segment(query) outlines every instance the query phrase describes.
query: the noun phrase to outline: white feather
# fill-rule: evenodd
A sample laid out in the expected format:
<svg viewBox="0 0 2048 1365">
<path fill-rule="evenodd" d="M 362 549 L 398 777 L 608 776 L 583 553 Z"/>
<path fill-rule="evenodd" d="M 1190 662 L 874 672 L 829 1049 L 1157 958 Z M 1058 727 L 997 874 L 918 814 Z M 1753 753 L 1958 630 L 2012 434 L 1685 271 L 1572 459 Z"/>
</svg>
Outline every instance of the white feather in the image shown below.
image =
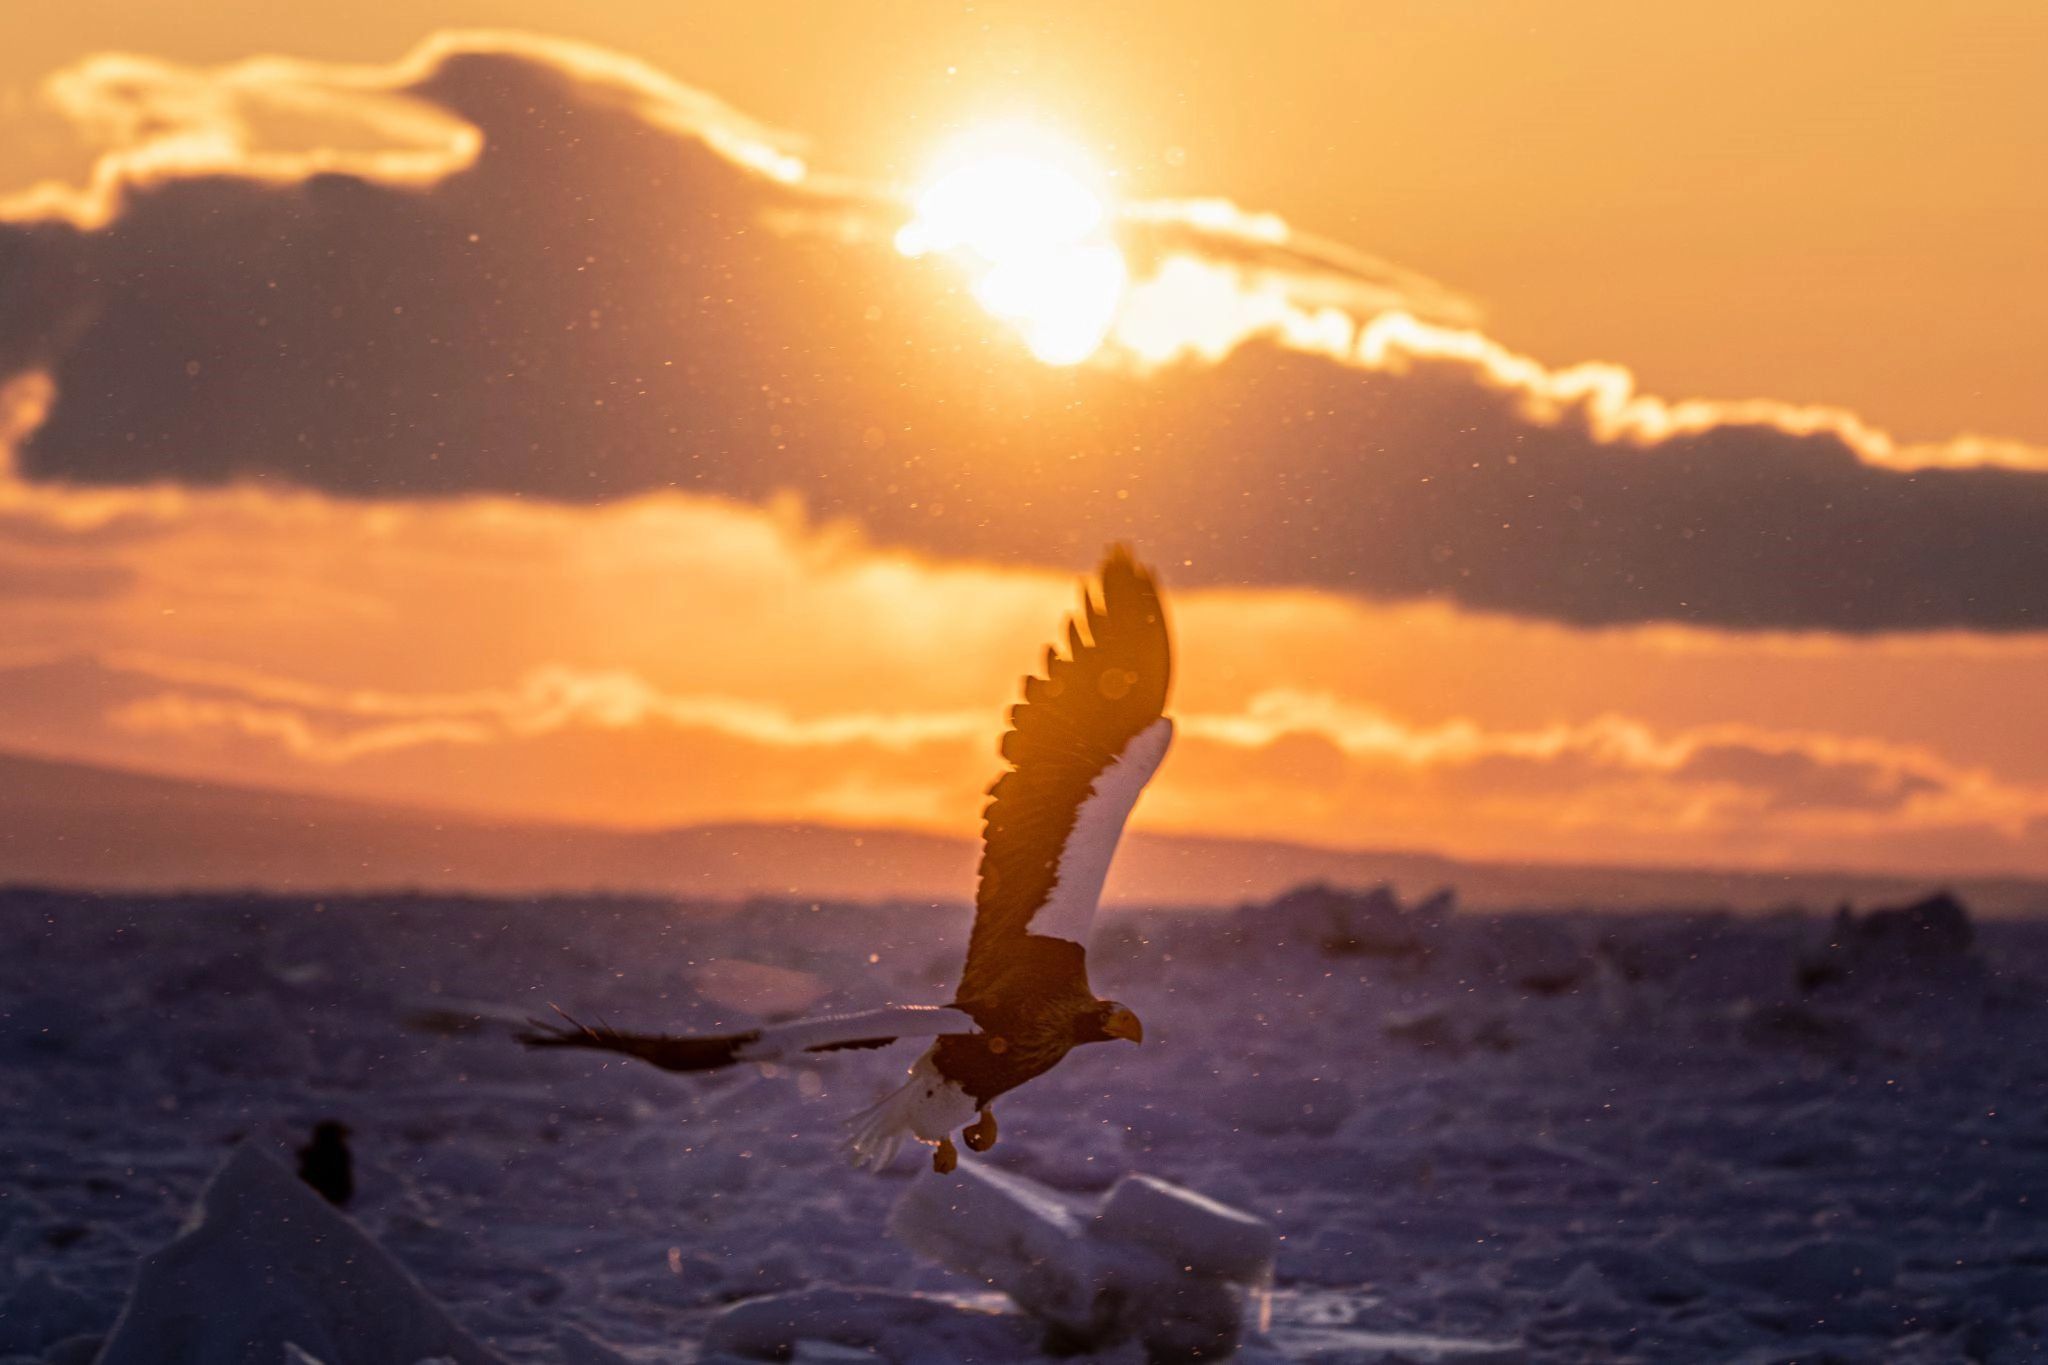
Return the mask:
<svg viewBox="0 0 2048 1365">
<path fill-rule="evenodd" d="M 825 1045 L 883 1038 L 926 1037 L 975 1031 L 973 1019 L 961 1010 L 939 1006 L 895 1006 L 867 1011 L 797 1020 L 762 1027 L 759 1039 L 740 1047 L 734 1056 L 741 1061 L 772 1061 Z"/>
<path fill-rule="evenodd" d="M 1081 804 L 1057 865 L 1054 885 L 1044 905 L 1031 917 L 1030 932 L 1087 944 L 1108 870 L 1125 824 L 1142 790 L 1163 760 L 1174 734 L 1171 718 L 1161 717 L 1129 740 L 1121 754 L 1098 774 L 1087 797 Z"/>
<path fill-rule="evenodd" d="M 927 1051 L 911 1069 L 908 1082 L 876 1104 L 850 1117 L 849 1145 L 855 1164 L 878 1171 L 890 1164 L 908 1136 L 934 1143 L 975 1120 L 979 1108 L 958 1084 L 945 1078 L 936 1067 L 935 1047 Z"/>
</svg>

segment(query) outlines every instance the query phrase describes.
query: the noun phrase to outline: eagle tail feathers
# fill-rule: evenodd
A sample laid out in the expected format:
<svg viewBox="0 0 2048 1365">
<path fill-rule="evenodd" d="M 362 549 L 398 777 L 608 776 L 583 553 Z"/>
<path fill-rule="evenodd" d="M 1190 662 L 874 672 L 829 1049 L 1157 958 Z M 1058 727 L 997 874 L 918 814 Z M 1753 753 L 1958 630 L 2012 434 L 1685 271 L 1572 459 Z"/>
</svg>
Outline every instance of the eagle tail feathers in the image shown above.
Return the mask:
<svg viewBox="0 0 2048 1365">
<path fill-rule="evenodd" d="M 894 1159 L 908 1136 L 908 1127 L 902 1122 L 901 1109 L 907 1085 L 847 1119 L 849 1155 L 854 1166 L 878 1172 L 886 1168 Z"/>
<path fill-rule="evenodd" d="M 854 1165 L 879 1172 L 887 1167 L 908 1139 L 935 1143 L 974 1120 L 980 1108 L 957 1083 L 947 1078 L 937 1067 L 933 1050 L 928 1050 L 911 1069 L 905 1084 L 847 1120 L 849 1151 Z"/>
</svg>

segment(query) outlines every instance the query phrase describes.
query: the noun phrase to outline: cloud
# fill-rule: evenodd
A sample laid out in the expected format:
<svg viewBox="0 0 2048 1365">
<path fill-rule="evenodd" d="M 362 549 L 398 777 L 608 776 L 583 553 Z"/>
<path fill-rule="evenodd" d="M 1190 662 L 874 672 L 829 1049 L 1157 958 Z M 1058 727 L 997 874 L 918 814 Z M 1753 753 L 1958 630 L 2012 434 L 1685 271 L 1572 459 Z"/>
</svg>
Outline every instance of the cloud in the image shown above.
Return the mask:
<svg viewBox="0 0 2048 1365">
<path fill-rule="evenodd" d="M 513 815 L 639 825 L 795 817 L 972 831 L 1007 700 L 1074 594 L 1072 575 L 909 554 L 796 512 L 671 490 L 586 504 L 472 494 L 420 500 L 351 498 L 275 484 L 76 487 L 0 475 L 0 565 L 83 575 L 104 591 L 0 597 L 0 745 L 199 776 Z M 1651 630 L 1588 633 L 1434 606 L 1380 607 L 1321 593 L 1194 588 L 1166 564 L 1182 665 L 1175 705 L 1186 735 L 1143 816 L 1156 827 L 1503 856 L 1926 864 L 1991 868 L 2030 865 L 2048 783 L 2048 728 L 2017 712 L 1988 735 L 1978 721 L 2039 680 L 2039 641 L 1933 635 L 1860 642 Z M 32 384 L 10 398 L 32 409 Z"/>
<path fill-rule="evenodd" d="M 1796 813 L 1813 818 L 1948 807 L 1945 818 L 2017 825 L 2048 810 L 2048 793 L 2024 790 L 1958 767 L 1916 746 L 1723 724 L 1666 734 L 1636 719 L 1613 715 L 1521 731 L 1488 728 L 1468 718 L 1421 726 L 1332 695 L 1269 689 L 1232 711 L 1182 710 L 1177 718 L 1184 740 L 1254 754 L 1267 775 L 1310 787 L 1344 779 L 1347 761 L 1380 780 L 1397 770 L 1434 784 L 1457 783 L 1461 797 L 1497 798 L 1504 792 L 1550 797 L 1563 788 L 1652 782 L 1717 800 L 1729 815 Z M 628 669 L 584 670 L 558 665 L 534 669 L 513 686 L 462 693 L 406 693 L 376 689 L 341 689 L 241 668 L 125 651 L 97 657 L 94 668 L 161 689 L 109 712 L 113 725 L 136 733 L 182 735 L 226 730 L 275 741 L 294 757 L 328 765 L 418 745 L 492 745 L 575 729 L 620 732 L 656 727 L 706 731 L 770 751 L 866 746 L 897 753 L 969 741 L 977 752 L 992 752 L 1000 727 L 996 708 L 883 713 L 842 711 L 800 718 L 781 705 L 730 697 L 669 693 Z"/>
<path fill-rule="evenodd" d="M 475 694 L 346 693 L 318 683 L 181 661 L 72 654 L 0 664 L 0 745 L 48 753 L 47 742 L 61 739 L 60 756 L 421 807 L 493 816 L 641 827 L 749 820 L 819 819 L 867 825 L 912 825 L 968 833 L 991 768 L 1001 708 L 980 708 L 971 740 L 963 716 L 949 712 L 799 715 L 789 706 L 663 692 L 637 676 L 569 677 L 565 670 Z"/>
<path fill-rule="evenodd" d="M 533 670 L 511 687 L 466 693 L 409 695 L 371 689 L 345 690 L 200 662 L 127 654 L 105 657 L 103 668 L 174 686 L 116 708 L 108 719 L 131 733 L 184 734 L 224 729 L 278 740 L 293 756 L 319 763 L 342 763 L 373 753 L 425 744 L 494 744 L 575 728 L 620 731 L 655 725 L 704 730 L 770 749 L 831 748 L 865 744 L 900 753 L 924 744 L 972 738 L 994 743 L 993 715 L 981 712 L 870 713 L 843 712 L 798 718 L 782 707 L 736 697 L 669 694 L 628 669 L 584 670 L 558 665 Z"/>
<path fill-rule="evenodd" d="M 131 570 L 100 564 L 40 563 L 0 557 L 0 598 L 18 602 L 66 602 L 85 601 L 116 596 L 130 589 L 135 581 Z"/>
<path fill-rule="evenodd" d="M 2048 785 L 2014 784 L 1944 759 L 1922 746 L 1816 732 L 1776 731 L 1753 725 L 1724 723 L 1665 732 L 1638 719 L 1614 714 L 1522 730 L 1493 728 L 1465 718 L 1418 726 L 1336 696 L 1275 689 L 1258 693 L 1238 714 L 1191 714 L 1180 719 L 1186 735 L 1246 750 L 1274 750 L 1290 739 L 1313 738 L 1378 778 L 1422 783 L 1466 809 L 1507 806 L 1528 809 L 1563 799 L 1616 828 L 1666 828 L 1678 817 L 1692 826 L 1748 827 L 1777 824 L 1866 828 L 1879 816 L 1913 824 L 1994 826 L 2018 839 L 2032 821 L 2048 815 Z"/>
<path fill-rule="evenodd" d="M 1973 862 L 2010 867 L 2048 816 L 2048 783 L 2015 782 L 1905 742 L 1731 724 L 1666 729 L 1618 713 L 1519 730 L 1463 718 L 1423 725 L 1336 695 L 1268 689 L 1229 709 L 1178 708 L 1182 743 L 1146 808 L 1149 826 L 1330 842 L 1423 845 L 1467 854 L 1642 859 L 1681 851 L 1750 863 L 1774 849 L 1824 849 L 1860 865 L 1881 865 L 1901 840 L 1984 850 Z M 456 693 L 350 690 L 251 670 L 138 654 L 31 660 L 0 670 L 0 700 L 35 693 L 85 699 L 112 732 L 158 755 L 224 757 L 350 795 L 384 794 L 511 815 L 653 824 L 738 818 L 820 818 L 968 831 L 992 767 L 1001 710 L 995 706 L 800 715 L 787 705 L 666 691 L 628 670 L 539 669 L 512 686 Z"/>
<path fill-rule="evenodd" d="M 893 195 L 809 172 L 787 141 L 633 60 L 553 39 L 444 34 L 387 69 L 263 59 L 204 72 L 141 59 L 95 58 L 55 78 L 54 97 L 113 144 L 84 191 L 40 189 L 12 201 L 0 229 L 0 372 L 48 377 L 54 398 L 18 455 L 26 476 L 80 487 L 269 480 L 375 499 L 491 492 L 591 502 L 673 487 L 764 506 L 788 497 L 814 522 L 851 521 L 872 541 L 971 560 L 1073 566 L 1111 537 L 1135 537 L 1185 584 L 1301 586 L 1387 599 L 1420 599 L 1594 627 L 1654 621 L 1789 631 L 2039 630 L 2048 619 L 2048 457 L 2023 444 L 1975 439 L 1905 448 L 1843 413 L 1772 403 L 1662 403 L 1613 365 L 1548 369 L 1458 324 L 1463 302 L 1427 281 L 1225 205 L 1130 205 L 1115 226 L 1134 273 L 1109 341 L 1089 364 L 1049 368 L 972 301 L 951 261 L 905 258 L 890 243 L 907 210 Z"/>
</svg>

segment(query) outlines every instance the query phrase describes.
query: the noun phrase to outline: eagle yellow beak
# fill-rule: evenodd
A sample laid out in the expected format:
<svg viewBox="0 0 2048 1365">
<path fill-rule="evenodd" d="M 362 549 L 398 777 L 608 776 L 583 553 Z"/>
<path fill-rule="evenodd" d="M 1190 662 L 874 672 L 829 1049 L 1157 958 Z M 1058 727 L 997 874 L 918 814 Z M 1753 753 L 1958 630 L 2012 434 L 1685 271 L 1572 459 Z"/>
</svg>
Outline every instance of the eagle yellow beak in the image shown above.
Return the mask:
<svg viewBox="0 0 2048 1365">
<path fill-rule="evenodd" d="M 1137 1016 L 1127 1008 L 1119 1007 L 1111 1013 L 1103 1023 L 1103 1031 L 1111 1037 L 1126 1039 L 1136 1044 L 1143 1044 L 1143 1026 Z"/>
</svg>

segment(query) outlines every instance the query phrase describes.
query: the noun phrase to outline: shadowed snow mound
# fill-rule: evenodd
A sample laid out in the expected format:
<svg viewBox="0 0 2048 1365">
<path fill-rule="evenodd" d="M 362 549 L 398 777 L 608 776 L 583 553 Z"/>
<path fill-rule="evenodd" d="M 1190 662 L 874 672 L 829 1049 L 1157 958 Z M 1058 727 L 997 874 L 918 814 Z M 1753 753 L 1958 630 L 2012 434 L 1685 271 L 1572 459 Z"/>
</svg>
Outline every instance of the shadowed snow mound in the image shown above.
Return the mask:
<svg viewBox="0 0 2048 1365">
<path fill-rule="evenodd" d="M 745 1360 L 792 1360 L 808 1341 L 879 1353 L 888 1360 L 1017 1360 L 1032 1356 L 1033 1334 L 1027 1319 L 1015 1314 L 985 1311 L 935 1297 L 882 1290 L 824 1286 L 755 1298 L 733 1305 L 714 1320 L 702 1344 L 705 1355 L 725 1353 Z"/>
<path fill-rule="evenodd" d="M 1424 960 L 1431 953 L 1454 906 L 1454 897 L 1442 890 L 1415 907 L 1404 907 L 1390 886 L 1382 885 L 1363 892 L 1343 889 L 1321 881 L 1298 886 L 1262 906 L 1246 906 L 1238 915 L 1258 931 L 1277 934 L 1281 941 L 1316 945 L 1325 955 Z"/>
<path fill-rule="evenodd" d="M 98 1365 L 273 1365 L 287 1358 L 287 1346 L 325 1365 L 383 1365 L 445 1359 L 457 1365 L 503 1365 L 500 1358 L 465 1334 L 408 1274 L 361 1231 L 268 1155 L 246 1143 L 232 1153 L 205 1190 L 194 1218 L 178 1237 L 144 1261 L 131 1296 L 107 1342 Z"/>
<path fill-rule="evenodd" d="M 1957 980 L 1981 967 L 1974 951 L 1976 931 L 1967 907 L 1954 896 L 1943 891 L 1907 905 L 1875 909 L 1859 917 L 1845 906 L 1837 913 L 1820 948 L 1803 956 L 1795 970 L 1799 988 L 1808 992 L 1843 984 L 1864 991 L 1917 988 Z"/>
</svg>

